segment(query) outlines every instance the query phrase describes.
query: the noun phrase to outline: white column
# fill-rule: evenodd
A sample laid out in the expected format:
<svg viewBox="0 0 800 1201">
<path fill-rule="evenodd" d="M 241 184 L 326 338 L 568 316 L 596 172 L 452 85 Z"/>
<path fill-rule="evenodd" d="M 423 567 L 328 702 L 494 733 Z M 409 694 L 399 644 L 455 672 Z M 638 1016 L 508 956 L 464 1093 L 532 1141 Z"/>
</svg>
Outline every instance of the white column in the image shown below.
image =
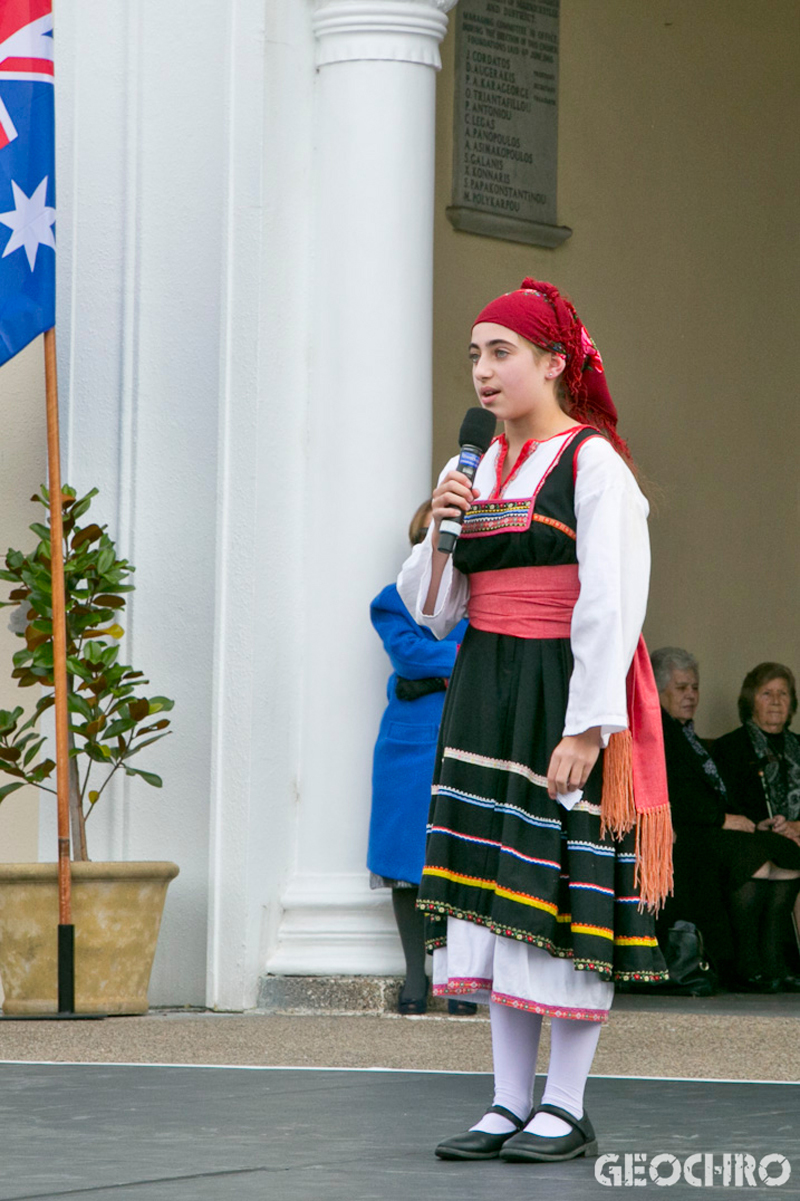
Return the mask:
<svg viewBox="0 0 800 1201">
<path fill-rule="evenodd" d="M 312 369 L 304 514 L 304 692 L 295 867 L 284 895 L 277 950 L 267 961 L 268 972 L 295 974 L 366 974 L 398 971 L 403 964 L 387 894 L 370 894 L 365 866 L 370 796 L 371 757 L 382 709 L 388 663 L 369 621 L 369 601 L 394 577 L 407 551 L 406 530 L 411 514 L 429 490 L 431 438 L 431 360 L 435 78 L 449 4 L 390 0 L 343 0 L 319 5 L 314 16 L 319 71 L 316 96 L 317 203 L 310 310 Z M 276 347 L 276 382 L 280 388 L 280 349 Z"/>
</svg>

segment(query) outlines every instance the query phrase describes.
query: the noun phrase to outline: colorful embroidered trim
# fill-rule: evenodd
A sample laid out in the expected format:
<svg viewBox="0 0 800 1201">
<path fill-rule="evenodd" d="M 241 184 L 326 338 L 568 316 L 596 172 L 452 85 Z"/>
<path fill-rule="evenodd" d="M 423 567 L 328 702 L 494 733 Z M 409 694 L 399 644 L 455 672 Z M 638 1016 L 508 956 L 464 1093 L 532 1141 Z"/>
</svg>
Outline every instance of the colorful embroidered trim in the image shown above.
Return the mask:
<svg viewBox="0 0 800 1201">
<path fill-rule="evenodd" d="M 520 929 L 496 922 L 482 914 L 461 909 L 449 903 L 417 899 L 416 907 L 430 915 L 430 920 L 439 921 L 451 916 L 458 919 L 470 921 L 486 928 L 496 935 L 514 939 L 545 950 L 554 957 L 571 960 L 574 969 L 596 971 L 601 979 L 610 980 L 614 974 L 612 962 L 582 958 L 576 958 L 570 948 L 559 947 L 550 940 Z M 430 951 L 446 946 L 446 932 L 426 938 L 426 948 Z M 652 974 L 652 980 L 669 978 L 667 973 Z M 631 973 L 618 975 L 620 979 L 632 977 Z M 644 972 L 640 977 L 644 979 L 648 976 Z"/>
<path fill-rule="evenodd" d="M 537 774 L 525 765 L 511 761 L 501 760 L 450 747 L 444 747 L 443 757 L 452 759 L 474 765 L 521 775 L 531 783 L 543 788 L 547 788 L 547 778 Z"/>
<path fill-rule="evenodd" d="M 560 863 L 553 861 L 526 855 L 522 852 L 499 841 L 457 832 L 446 827 L 427 824 L 427 833 L 437 833 L 452 837 L 458 840 L 475 844 L 492 847 L 519 860 L 539 866 L 560 869 Z"/>
<path fill-rule="evenodd" d="M 482 991 L 487 992 L 491 990 L 493 980 L 480 978 L 462 978 L 448 978 L 447 984 L 435 984 L 432 990 L 433 994 L 437 996 L 478 992 Z"/>
<path fill-rule="evenodd" d="M 478 502 L 469 509 L 464 516 L 462 537 L 475 536 L 479 534 L 496 533 L 506 531 L 524 530 L 528 528 L 531 498 L 517 499 L 518 500 Z"/>
<path fill-rule="evenodd" d="M 534 512 L 532 516 L 532 520 L 552 527 L 567 535 L 571 540 L 576 541 L 576 532 L 565 524 L 555 519 Z"/>
<path fill-rule="evenodd" d="M 609 1010 L 603 1010 L 576 1008 L 539 1003 L 497 992 L 493 990 L 491 994 L 491 1000 L 521 1010 L 553 1017 L 604 1023 L 608 1022 Z"/>
<path fill-rule="evenodd" d="M 543 910 L 555 916 L 558 912 L 557 905 L 531 895 L 506 889 L 498 885 L 497 881 L 473 877 L 453 872 L 445 868 L 430 867 L 426 865 L 423 869 L 423 876 L 427 876 L 446 879 L 451 882 L 494 892 L 498 897 Z"/>
<path fill-rule="evenodd" d="M 530 825 L 543 828 L 560 829 L 561 825 L 560 819 L 533 816 L 517 805 L 507 802 L 463 792 L 449 786 L 433 784 L 432 789 L 432 794 L 447 797 L 473 806 L 504 812 Z M 579 809 L 584 802 L 579 802 L 573 809 Z"/>
<path fill-rule="evenodd" d="M 573 933 L 579 933 L 591 935 L 609 940 L 615 942 L 613 932 L 610 928 L 605 928 L 592 925 L 573 923 L 571 927 Z"/>
<path fill-rule="evenodd" d="M 556 946 L 552 941 L 519 929 L 495 922 L 483 915 L 440 902 L 418 899 L 416 907 L 429 915 L 429 921 L 442 922 L 449 916 L 483 926 L 498 936 L 516 939 L 545 950 L 554 957 L 570 959 L 575 971 L 595 971 L 602 980 L 653 982 L 666 981 L 670 978 L 668 971 L 628 970 L 614 970 L 612 962 L 574 957 L 572 950 Z M 446 932 L 426 939 L 426 947 L 430 952 L 445 947 L 447 942 Z"/>
</svg>

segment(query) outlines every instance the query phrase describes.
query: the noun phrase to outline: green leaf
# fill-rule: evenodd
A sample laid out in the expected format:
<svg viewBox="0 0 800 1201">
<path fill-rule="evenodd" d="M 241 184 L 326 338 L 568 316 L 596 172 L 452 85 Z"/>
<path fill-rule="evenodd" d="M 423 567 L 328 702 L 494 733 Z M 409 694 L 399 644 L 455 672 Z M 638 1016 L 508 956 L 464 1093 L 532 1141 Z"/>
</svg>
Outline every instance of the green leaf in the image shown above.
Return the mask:
<svg viewBox="0 0 800 1201">
<path fill-rule="evenodd" d="M 52 669 L 53 665 L 53 646 L 51 640 L 33 649 L 32 662 L 33 666 L 43 668 Z"/>
<path fill-rule="evenodd" d="M 49 544 L 50 538 L 50 528 L 38 522 L 29 525 L 29 529 L 36 534 L 39 539 Z"/>
<path fill-rule="evenodd" d="M 163 733 L 131 747 L 125 757 L 126 760 L 134 754 L 160 740 L 163 738 L 171 735 L 172 731 L 168 731 L 167 733 Z"/>
<path fill-rule="evenodd" d="M 12 711 L 0 711 L 0 735 L 7 734 L 15 729 L 20 717 L 25 713 L 23 707 L 19 706 Z"/>
<path fill-rule="evenodd" d="M 105 732 L 103 741 L 107 741 L 112 740 L 118 736 L 127 732 L 133 728 L 136 724 L 134 720 L 127 718 L 120 718 L 109 725 Z"/>
<path fill-rule="evenodd" d="M 93 742 L 87 742 L 83 748 L 88 757 L 96 762 L 105 763 L 110 756 L 111 752 L 107 747 L 99 745 Z"/>
<path fill-rule="evenodd" d="M 135 768 L 129 768 L 125 766 L 126 775 L 131 776 L 137 775 L 144 779 L 147 783 L 154 787 L 161 788 L 163 785 L 163 781 L 158 775 Z"/>
<path fill-rule="evenodd" d="M 35 758 L 42 746 L 47 740 L 44 736 L 28 748 L 23 761 L 23 766 L 27 768 Z"/>
<path fill-rule="evenodd" d="M 50 776 L 56 765 L 54 761 L 50 759 L 46 759 L 29 772 L 29 779 L 34 782 L 39 783 Z"/>
<path fill-rule="evenodd" d="M 1 787 L 0 790 L 0 802 L 13 792 L 25 786 L 25 782 L 15 782 Z"/>
<path fill-rule="evenodd" d="M 100 551 L 97 560 L 97 570 L 99 575 L 103 576 L 108 572 L 115 562 L 115 554 L 113 549 L 107 547 Z"/>
<path fill-rule="evenodd" d="M 94 716 L 94 712 L 88 702 L 82 697 L 75 693 L 69 693 L 67 698 L 69 711 L 79 713 L 88 720 L 92 720 Z"/>
<path fill-rule="evenodd" d="M 162 711 L 171 711 L 174 707 L 174 701 L 162 696 L 150 697 L 150 715 Z"/>
<path fill-rule="evenodd" d="M 102 665 L 103 661 L 103 648 L 102 644 L 94 642 L 89 642 L 84 648 L 84 660 L 91 664 L 98 664 Z"/>
<path fill-rule="evenodd" d="M 104 666 L 107 667 L 113 665 L 119 653 L 119 645 L 112 645 L 103 648 L 101 652 L 101 660 Z"/>
</svg>

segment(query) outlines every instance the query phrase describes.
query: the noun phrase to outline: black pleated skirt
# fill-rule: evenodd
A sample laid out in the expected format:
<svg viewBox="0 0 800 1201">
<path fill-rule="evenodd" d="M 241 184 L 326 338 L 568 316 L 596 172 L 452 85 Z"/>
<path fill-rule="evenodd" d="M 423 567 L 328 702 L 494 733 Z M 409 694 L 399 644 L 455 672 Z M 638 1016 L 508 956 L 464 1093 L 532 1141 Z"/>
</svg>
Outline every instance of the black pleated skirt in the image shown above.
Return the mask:
<svg viewBox="0 0 800 1201">
<path fill-rule="evenodd" d="M 569 639 L 536 640 L 489 633 L 469 627 L 458 656 L 443 713 L 431 803 L 425 865 L 418 904 L 426 911 L 429 950 L 445 945 L 448 915 L 482 925 L 503 938 L 520 940 L 572 961 L 575 969 L 596 972 L 602 980 L 655 980 L 667 977 L 666 968 L 655 938 L 653 916 L 640 910 L 635 880 L 635 836 L 633 832 L 619 841 L 601 834 L 602 754 L 587 782 L 582 800 L 569 811 L 547 795 L 546 776 L 550 758 L 563 733 L 573 659 Z"/>
</svg>

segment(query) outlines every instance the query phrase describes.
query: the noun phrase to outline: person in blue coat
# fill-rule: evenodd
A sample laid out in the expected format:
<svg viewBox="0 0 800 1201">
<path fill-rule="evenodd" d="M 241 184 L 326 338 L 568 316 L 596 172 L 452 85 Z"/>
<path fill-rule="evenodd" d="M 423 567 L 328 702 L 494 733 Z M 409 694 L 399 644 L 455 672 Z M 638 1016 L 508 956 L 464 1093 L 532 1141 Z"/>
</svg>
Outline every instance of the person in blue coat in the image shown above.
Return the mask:
<svg viewBox="0 0 800 1201">
<path fill-rule="evenodd" d="M 373 887 L 391 887 L 395 917 L 406 960 L 406 977 L 397 1009 L 404 1014 L 418 1014 L 426 1012 L 428 983 L 425 971 L 424 916 L 415 907 L 424 861 L 427 821 L 438 734 L 447 683 L 467 624 L 464 620 L 441 642 L 428 629 L 417 624 L 400 598 L 395 583 L 383 589 L 371 604 L 371 621 L 382 640 L 393 669 L 387 684 L 387 706 L 382 719 L 373 759 L 372 802 L 367 861 Z M 432 514 L 429 500 L 418 509 L 408 530 L 412 546 L 424 538 Z"/>
</svg>

